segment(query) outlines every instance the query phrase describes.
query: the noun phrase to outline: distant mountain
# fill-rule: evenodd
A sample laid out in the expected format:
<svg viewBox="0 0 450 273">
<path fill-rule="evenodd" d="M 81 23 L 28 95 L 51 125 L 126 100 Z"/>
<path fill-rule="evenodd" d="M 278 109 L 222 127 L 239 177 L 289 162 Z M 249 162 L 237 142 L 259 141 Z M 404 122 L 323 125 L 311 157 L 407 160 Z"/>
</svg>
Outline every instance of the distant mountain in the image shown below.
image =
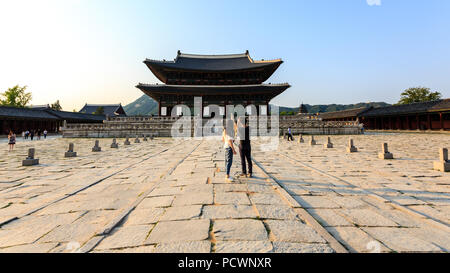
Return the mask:
<svg viewBox="0 0 450 273">
<path fill-rule="evenodd" d="M 148 96 L 144 95 L 135 101 L 123 107 L 125 111 L 129 116 L 137 115 L 135 116 L 144 115 L 157 115 L 158 111 L 158 103 Z M 331 112 L 344 110 L 364 107 L 368 107 L 372 106 L 376 108 L 379 107 L 389 106 L 389 104 L 382 102 L 371 102 L 367 103 L 361 103 L 345 105 L 338 104 L 322 105 L 305 105 L 309 113 L 327 112 Z M 281 112 L 292 112 L 297 113 L 300 107 L 293 108 L 280 106 L 279 111 Z"/>
<path fill-rule="evenodd" d="M 158 103 L 147 95 L 142 95 L 140 98 L 133 102 L 123 107 L 128 116 L 133 116 L 154 115 L 158 115 Z"/>
</svg>

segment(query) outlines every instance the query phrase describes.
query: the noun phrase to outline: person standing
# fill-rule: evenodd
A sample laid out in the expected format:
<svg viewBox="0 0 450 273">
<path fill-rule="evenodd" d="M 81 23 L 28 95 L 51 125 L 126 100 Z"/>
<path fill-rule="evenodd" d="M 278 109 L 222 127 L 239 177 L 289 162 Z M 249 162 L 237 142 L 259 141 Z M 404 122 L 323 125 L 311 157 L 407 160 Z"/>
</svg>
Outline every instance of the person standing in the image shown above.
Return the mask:
<svg viewBox="0 0 450 273">
<path fill-rule="evenodd" d="M 225 157 L 226 179 L 229 180 L 230 178 L 230 173 L 233 161 L 233 157 L 236 153 L 233 142 L 234 140 L 234 123 L 233 121 L 228 119 L 226 122 L 225 127 L 223 131 L 222 138 L 222 142 L 224 143 Z"/>
<path fill-rule="evenodd" d="M 30 139 L 32 142 L 35 134 L 35 131 L 33 130 L 31 130 L 30 133 Z"/>
<path fill-rule="evenodd" d="M 250 131 L 249 122 L 247 118 L 242 122 L 240 121 L 238 126 L 239 142 L 239 148 L 240 156 L 241 160 L 242 170 L 241 176 L 245 176 L 251 178 L 252 176 L 252 165 L 251 152 Z M 248 174 L 247 171 L 247 166 L 245 165 L 248 165 Z"/>
<path fill-rule="evenodd" d="M 292 134 L 292 131 L 290 127 L 288 127 L 288 141 L 294 141 Z"/>
<path fill-rule="evenodd" d="M 30 131 L 28 130 L 26 130 L 25 135 L 25 139 L 29 139 L 28 138 L 30 134 Z"/>
<path fill-rule="evenodd" d="M 44 137 L 44 139 L 46 139 L 48 132 L 46 129 L 43 131 Z"/>
<path fill-rule="evenodd" d="M 37 139 L 40 140 L 41 138 L 41 131 L 39 128 L 37 131 Z"/>
<path fill-rule="evenodd" d="M 16 143 L 16 136 L 11 129 L 8 135 L 8 139 L 9 149 L 10 152 L 14 150 L 14 146 Z"/>
</svg>

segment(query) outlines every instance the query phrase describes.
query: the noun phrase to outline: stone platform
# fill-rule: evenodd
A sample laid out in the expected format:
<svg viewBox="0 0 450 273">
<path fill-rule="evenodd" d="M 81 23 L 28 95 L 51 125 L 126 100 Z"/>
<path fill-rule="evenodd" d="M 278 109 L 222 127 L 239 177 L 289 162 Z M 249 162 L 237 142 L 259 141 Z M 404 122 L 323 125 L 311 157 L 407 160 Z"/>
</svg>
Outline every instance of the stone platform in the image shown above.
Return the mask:
<svg viewBox="0 0 450 273">
<path fill-rule="evenodd" d="M 143 136 L 149 136 L 170 137 L 172 125 L 181 118 L 176 117 L 108 117 L 103 124 L 66 124 L 61 130 L 65 138 L 77 137 L 90 138 L 111 138 Z M 280 135 L 285 134 L 290 126 L 293 134 L 333 135 L 357 135 L 362 133 L 362 125 L 357 122 L 329 121 L 323 121 L 319 118 L 315 116 L 279 116 L 279 131 Z M 191 136 L 194 136 L 194 119 L 189 117 L 182 117 L 181 119 L 187 120 L 191 125 Z M 271 129 L 271 122 L 270 117 L 261 116 L 258 121 L 262 120 L 267 124 L 267 128 Z M 207 120 L 202 122 L 206 124 Z"/>
<path fill-rule="evenodd" d="M 439 157 L 439 147 L 450 147 L 450 140 L 444 135 L 417 135 L 398 134 L 388 135 L 352 136 L 359 153 L 347 154 L 348 136 L 331 136 L 333 148 L 325 150 L 326 136 L 316 136 L 317 146 L 283 141 L 275 151 L 264 151 L 265 145 L 257 141 L 253 143 L 253 155 L 255 162 L 254 178 L 239 178 L 239 158 L 235 158 L 232 170 L 234 181 L 225 181 L 223 171 L 224 153 L 218 140 L 188 141 L 160 138 L 111 150 L 109 140 L 99 140 L 103 150 L 100 154 L 91 152 L 94 139 L 56 139 L 36 142 L 18 142 L 15 151 L 8 153 L 6 145 L 0 152 L 0 252 L 217 252 L 277 252 L 281 253 L 380 252 L 450 252 L 450 174 L 434 171 L 433 162 Z M 40 160 L 40 166 L 22 167 L 21 162 L 31 147 L 36 148 L 36 155 Z M 389 150 L 395 154 L 395 160 L 386 161 L 377 158 L 382 143 L 389 143 Z M 74 143 L 78 154 L 77 158 L 65 158 L 64 154 L 69 142 Z M 117 143 L 123 143 L 124 139 L 117 139 Z"/>
</svg>

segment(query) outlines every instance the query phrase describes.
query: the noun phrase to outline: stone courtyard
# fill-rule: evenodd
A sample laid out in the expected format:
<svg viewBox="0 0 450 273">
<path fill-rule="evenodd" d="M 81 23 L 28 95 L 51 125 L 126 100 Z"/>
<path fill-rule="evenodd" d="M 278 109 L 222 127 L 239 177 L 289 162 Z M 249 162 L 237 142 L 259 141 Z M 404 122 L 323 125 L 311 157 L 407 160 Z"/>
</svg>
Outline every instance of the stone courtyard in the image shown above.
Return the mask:
<svg viewBox="0 0 450 273">
<path fill-rule="evenodd" d="M 240 171 L 240 158 L 236 155 L 233 167 L 233 182 L 224 180 L 224 155 L 221 143 L 217 140 L 177 140 L 166 138 L 158 138 L 137 144 L 130 138 L 131 145 L 125 147 L 123 139 L 118 139 L 119 149 L 110 148 L 112 139 L 100 139 L 101 152 L 92 152 L 95 139 L 54 139 L 36 142 L 18 142 L 15 152 L 8 152 L 6 142 L 0 152 L 0 252 L 143 252 L 148 253 L 181 252 L 220 253 L 235 252 L 268 253 L 397 252 L 450 252 L 450 174 L 433 170 L 433 162 L 439 159 L 439 148 L 450 147 L 450 136 L 443 134 L 371 134 L 352 137 L 358 153 L 346 153 L 349 136 L 331 136 L 333 148 L 324 148 L 327 136 L 315 136 L 318 145 L 310 146 L 310 136 L 305 136 L 305 143 L 281 141 L 276 151 L 265 151 L 263 143 L 257 141 L 253 142 L 254 178 L 244 178 L 236 176 Z M 22 160 L 27 157 L 28 148 L 35 148 L 41 165 L 22 168 Z M 385 160 L 377 158 L 383 143 L 387 143 L 395 159 Z M 73 143 L 78 157 L 64 158 L 69 143 Z"/>
</svg>

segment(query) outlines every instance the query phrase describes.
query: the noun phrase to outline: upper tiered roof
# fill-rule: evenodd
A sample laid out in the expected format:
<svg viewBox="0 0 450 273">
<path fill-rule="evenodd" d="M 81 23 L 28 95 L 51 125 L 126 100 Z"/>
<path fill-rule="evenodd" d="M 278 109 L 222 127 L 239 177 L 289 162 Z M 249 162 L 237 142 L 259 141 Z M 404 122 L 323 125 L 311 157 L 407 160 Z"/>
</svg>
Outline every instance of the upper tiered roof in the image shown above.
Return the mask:
<svg viewBox="0 0 450 273">
<path fill-rule="evenodd" d="M 251 58 L 248 51 L 242 54 L 218 55 L 206 55 L 186 54 L 179 51 L 176 59 L 172 61 L 164 61 L 146 59 L 144 62 L 155 75 L 158 79 L 167 84 L 196 85 L 231 85 L 254 84 L 260 84 L 267 80 L 278 68 L 283 62 L 281 59 L 256 61 Z"/>
</svg>

